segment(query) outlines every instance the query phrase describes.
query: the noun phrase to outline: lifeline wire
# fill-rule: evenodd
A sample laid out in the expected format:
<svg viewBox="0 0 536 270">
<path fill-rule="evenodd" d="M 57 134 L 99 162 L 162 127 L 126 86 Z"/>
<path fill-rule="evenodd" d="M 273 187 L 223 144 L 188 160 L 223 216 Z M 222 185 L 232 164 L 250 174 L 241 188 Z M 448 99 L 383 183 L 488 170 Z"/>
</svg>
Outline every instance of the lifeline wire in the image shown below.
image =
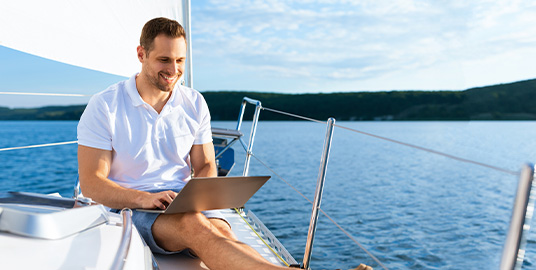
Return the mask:
<svg viewBox="0 0 536 270">
<path fill-rule="evenodd" d="M 41 147 L 54 146 L 62 145 L 73 144 L 77 143 L 79 141 L 70 141 L 66 142 L 53 143 L 45 144 L 35 145 L 16 147 L 2 148 L 1 147 L 0 152 L 3 151 L 15 150 L 22 149 L 37 148 Z"/>
<path fill-rule="evenodd" d="M 89 97 L 93 95 L 75 94 L 69 94 L 51 93 L 33 93 L 15 92 L 0 92 L 0 94 L 9 95 L 27 95 L 46 96 L 57 96 L 76 97 Z"/>
<path fill-rule="evenodd" d="M 472 160 L 459 157 L 431 149 L 400 141 L 377 135 L 361 131 L 347 127 L 336 124 L 333 126 L 364 135 L 387 141 L 427 152 L 463 162 L 472 164 L 492 169 L 513 175 L 517 175 L 520 173 L 495 166 Z M 278 110 L 262 107 L 262 109 L 276 113 L 282 114 L 293 117 L 318 123 L 325 124 L 325 121 L 322 121 L 298 115 L 284 112 Z"/>
<path fill-rule="evenodd" d="M 485 167 L 513 175 L 518 175 L 517 172 L 487 164 L 472 160 L 459 157 L 441 152 L 431 149 L 411 144 L 384 137 L 361 131 L 346 127 L 334 124 L 334 126 L 354 132 L 365 135 L 395 143 L 424 151 L 435 154 L 440 155 L 445 157 L 463 162 L 474 164 L 480 166 Z"/>
<path fill-rule="evenodd" d="M 387 270 L 389 269 L 384 265 L 371 253 L 363 246 L 352 236 L 334 220 L 324 211 L 320 208 L 319 208 L 322 213 L 335 225 L 345 234 L 374 260 L 379 265 L 384 269 Z M 258 161 L 266 168 L 269 170 L 285 183 L 299 194 L 312 205 L 314 203 L 309 199 L 302 193 L 293 186 L 287 181 L 278 174 L 266 164 L 255 155 L 251 153 L 252 156 Z"/>
<path fill-rule="evenodd" d="M 261 109 L 285 115 L 301 119 L 306 120 L 323 124 L 326 122 L 318 120 L 302 116 L 294 114 L 281 111 L 264 107 L 261 107 Z"/>
</svg>

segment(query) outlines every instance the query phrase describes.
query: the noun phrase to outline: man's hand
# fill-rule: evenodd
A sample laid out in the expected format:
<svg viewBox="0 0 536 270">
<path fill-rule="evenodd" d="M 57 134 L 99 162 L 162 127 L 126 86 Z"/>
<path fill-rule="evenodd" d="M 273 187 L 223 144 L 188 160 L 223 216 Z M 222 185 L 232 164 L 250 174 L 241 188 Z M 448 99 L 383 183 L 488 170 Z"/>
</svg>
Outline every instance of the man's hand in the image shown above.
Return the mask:
<svg viewBox="0 0 536 270">
<path fill-rule="evenodd" d="M 141 203 L 141 207 L 144 209 L 156 209 L 154 208 L 162 209 L 166 209 L 166 208 L 173 200 L 176 196 L 178 194 L 172 191 L 168 190 L 169 191 L 165 191 L 157 193 L 148 193 L 142 198 Z"/>
<path fill-rule="evenodd" d="M 373 268 L 364 264 L 361 264 L 356 268 L 352 270 L 373 270 Z"/>
</svg>

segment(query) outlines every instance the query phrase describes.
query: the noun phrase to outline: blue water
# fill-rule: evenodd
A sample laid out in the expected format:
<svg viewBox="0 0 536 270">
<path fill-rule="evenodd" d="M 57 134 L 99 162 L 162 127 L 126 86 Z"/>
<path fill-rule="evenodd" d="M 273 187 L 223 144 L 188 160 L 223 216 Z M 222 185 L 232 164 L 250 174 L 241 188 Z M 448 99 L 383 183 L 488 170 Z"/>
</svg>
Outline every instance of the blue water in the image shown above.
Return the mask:
<svg viewBox="0 0 536 270">
<path fill-rule="evenodd" d="M 510 216 L 517 180 L 515 176 L 487 168 L 461 162 L 371 137 L 336 128 L 323 197 L 322 208 L 356 239 L 390 269 L 497 269 Z M 523 162 L 536 162 L 536 122 L 339 122 L 338 124 L 514 171 L 518 171 Z M 260 122 L 253 151 L 264 162 L 311 200 L 313 199 L 325 130 L 325 126 L 307 122 Z M 0 152 L 0 192 L 9 191 L 59 192 L 70 197 L 77 172 L 76 144 L 36 149 Z M 299 262 L 303 257 L 311 209 L 310 204 L 275 176 L 247 204 L 272 231 Z M 350 269 L 362 262 L 381 269 L 371 258 L 321 214 L 317 230 L 311 265 L 313 269 Z M 76 140 L 76 122 L 0 122 L 0 148 L 7 147 Z M 528 241 L 524 269 L 536 269 L 536 234 L 532 231 Z M 250 174 L 272 174 L 256 160 L 252 159 Z M 234 128 L 234 122 L 215 122 L 212 126 Z M 236 158 L 241 161 L 244 155 L 241 146 L 235 146 Z M 239 161 L 231 174 L 241 174 L 243 164 Z M 244 133 L 248 135 L 249 123 L 244 123 Z"/>
</svg>

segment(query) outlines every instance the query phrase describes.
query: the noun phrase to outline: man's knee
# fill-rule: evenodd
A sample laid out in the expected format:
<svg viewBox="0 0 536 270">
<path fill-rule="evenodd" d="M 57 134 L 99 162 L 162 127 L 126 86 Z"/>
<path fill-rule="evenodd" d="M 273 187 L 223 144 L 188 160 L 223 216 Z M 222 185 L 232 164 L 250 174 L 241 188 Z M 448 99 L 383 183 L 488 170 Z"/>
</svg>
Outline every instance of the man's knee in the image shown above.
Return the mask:
<svg viewBox="0 0 536 270">
<path fill-rule="evenodd" d="M 238 240 L 237 239 L 229 224 L 225 221 L 221 219 L 215 218 L 208 219 L 212 224 L 218 231 L 220 233 L 225 237 L 229 239 L 236 240 Z"/>
<path fill-rule="evenodd" d="M 211 230 L 211 224 L 204 215 L 198 212 L 184 213 L 176 215 L 171 215 L 171 222 L 177 229 L 177 233 L 193 235 L 203 233 Z"/>
<path fill-rule="evenodd" d="M 174 251 L 183 249 L 189 247 L 194 243 L 205 237 L 212 235 L 212 227 L 209 221 L 200 213 L 181 213 L 183 214 L 164 215 L 160 215 L 155 221 L 152 228 L 152 232 L 156 242 L 159 245 L 167 250 Z"/>
</svg>

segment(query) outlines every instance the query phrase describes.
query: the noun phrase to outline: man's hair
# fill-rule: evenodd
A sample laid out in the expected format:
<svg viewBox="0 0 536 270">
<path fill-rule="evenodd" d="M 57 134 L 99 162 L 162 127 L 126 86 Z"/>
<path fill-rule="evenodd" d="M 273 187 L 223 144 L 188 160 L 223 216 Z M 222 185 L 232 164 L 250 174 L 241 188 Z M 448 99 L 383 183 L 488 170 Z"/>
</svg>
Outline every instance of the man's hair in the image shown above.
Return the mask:
<svg viewBox="0 0 536 270">
<path fill-rule="evenodd" d="M 155 18 L 149 21 L 144 25 L 140 38 L 140 45 L 145 49 L 147 55 L 152 49 L 153 43 L 155 38 L 160 34 L 164 34 L 169 37 L 174 38 L 178 38 L 182 37 L 186 40 L 186 36 L 184 28 L 180 25 L 177 21 L 161 17 Z"/>
</svg>

